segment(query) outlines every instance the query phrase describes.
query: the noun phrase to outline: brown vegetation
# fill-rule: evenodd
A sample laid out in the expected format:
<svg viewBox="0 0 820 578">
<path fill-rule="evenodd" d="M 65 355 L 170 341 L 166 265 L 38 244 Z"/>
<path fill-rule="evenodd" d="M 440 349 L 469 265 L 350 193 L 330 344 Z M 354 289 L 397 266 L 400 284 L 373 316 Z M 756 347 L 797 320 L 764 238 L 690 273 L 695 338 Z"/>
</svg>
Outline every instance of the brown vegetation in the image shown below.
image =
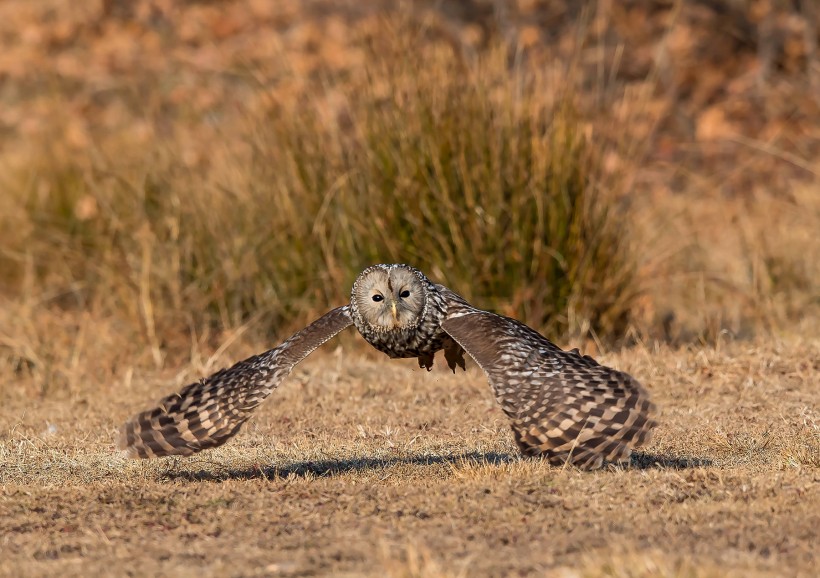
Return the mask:
<svg viewBox="0 0 820 578">
<path fill-rule="evenodd" d="M 441 576 L 552 573 L 563 576 L 810 575 L 817 564 L 820 452 L 820 187 L 817 182 L 820 129 L 816 18 L 809 3 L 721 0 L 596 2 L 263 2 L 252 0 L 180 3 L 167 0 L 81 2 L 8 0 L 0 9 L 0 574 L 313 575 Z M 116 428 L 127 416 L 175 388 L 276 342 L 318 313 L 344 301 L 356 272 L 375 261 L 408 261 L 485 307 L 511 314 L 640 378 L 665 411 L 656 438 L 631 468 L 587 474 L 518 459 L 505 421 L 476 367 L 465 375 L 427 374 L 360 347 L 351 333 L 300 367 L 232 444 L 192 459 L 126 463 L 112 449 Z"/>
<path fill-rule="evenodd" d="M 478 368 L 456 376 L 440 368 L 428 374 L 409 361 L 389 361 L 378 353 L 364 358 L 343 347 L 309 358 L 266 403 L 238 437 L 219 449 L 180 460 L 126 461 L 112 449 L 118 421 L 159 394 L 201 376 L 201 367 L 146 373 L 121 365 L 118 377 L 102 382 L 82 368 L 71 396 L 3 398 L 0 445 L 0 575 L 108 575 L 112 571 L 142 575 L 351 575 L 394 576 L 521 575 L 550 572 L 562 576 L 739 576 L 812 575 L 819 561 L 816 542 L 820 511 L 820 421 L 817 386 L 819 342 L 791 338 L 771 344 L 724 343 L 718 348 L 632 348 L 602 359 L 644 379 L 665 412 L 653 444 L 635 459 L 636 467 L 588 474 L 518 457 L 509 427 Z M 214 359 L 217 367 L 256 349 L 245 343 Z"/>
</svg>

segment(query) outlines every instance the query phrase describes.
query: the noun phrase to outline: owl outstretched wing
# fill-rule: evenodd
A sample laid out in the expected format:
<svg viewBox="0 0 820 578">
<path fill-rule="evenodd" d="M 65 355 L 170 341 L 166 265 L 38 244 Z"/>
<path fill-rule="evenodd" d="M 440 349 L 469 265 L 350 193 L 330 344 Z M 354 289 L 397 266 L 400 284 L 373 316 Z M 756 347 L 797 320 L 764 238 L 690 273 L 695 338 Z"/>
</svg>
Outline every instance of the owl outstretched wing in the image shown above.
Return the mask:
<svg viewBox="0 0 820 578">
<path fill-rule="evenodd" d="M 633 448 L 648 442 L 653 428 L 655 408 L 644 388 L 633 378 L 627 374 L 599 364 L 590 357 L 580 355 L 577 350 L 564 351 L 532 329 L 516 320 L 474 308 L 450 290 L 439 287 L 448 302 L 448 314 L 441 326 L 483 369 L 504 412 L 510 417 L 516 441 L 525 455 L 546 457 L 553 464 L 570 463 L 585 470 L 601 467 L 605 461 L 616 462 L 628 459 Z"/>
<path fill-rule="evenodd" d="M 332 310 L 292 336 L 278 347 L 235 364 L 162 399 L 156 408 L 138 413 L 121 427 L 119 445 L 128 457 L 147 458 L 171 455 L 190 455 L 204 449 L 219 446 L 235 434 L 257 406 L 269 395 L 290 372 L 293 367 L 321 345 L 352 324 L 347 305 Z"/>
</svg>

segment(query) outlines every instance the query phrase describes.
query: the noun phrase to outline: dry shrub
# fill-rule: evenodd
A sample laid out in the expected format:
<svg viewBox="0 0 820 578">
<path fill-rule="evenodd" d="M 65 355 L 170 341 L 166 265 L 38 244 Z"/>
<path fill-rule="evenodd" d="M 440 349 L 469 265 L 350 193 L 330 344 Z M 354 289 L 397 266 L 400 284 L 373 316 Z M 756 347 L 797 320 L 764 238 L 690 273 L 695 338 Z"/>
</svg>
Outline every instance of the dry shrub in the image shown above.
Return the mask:
<svg viewBox="0 0 820 578">
<path fill-rule="evenodd" d="M 687 196 L 666 198 L 663 203 L 646 204 L 635 210 L 637 235 L 647 240 L 648 250 L 642 256 L 641 275 L 646 291 L 640 303 L 649 302 L 656 308 L 655 316 L 664 320 L 665 338 L 673 342 L 691 342 L 716 343 L 722 338 L 745 338 L 782 332 L 817 336 L 816 318 L 820 309 L 820 262 L 816 257 L 820 244 L 816 231 L 820 225 L 820 197 L 816 184 L 800 185 L 787 197 L 774 194 L 759 194 L 749 198 L 723 198 L 715 192 L 714 182 L 706 182 L 703 190 L 693 189 Z M 651 321 L 641 321 L 637 314 L 636 325 L 649 326 Z"/>
</svg>

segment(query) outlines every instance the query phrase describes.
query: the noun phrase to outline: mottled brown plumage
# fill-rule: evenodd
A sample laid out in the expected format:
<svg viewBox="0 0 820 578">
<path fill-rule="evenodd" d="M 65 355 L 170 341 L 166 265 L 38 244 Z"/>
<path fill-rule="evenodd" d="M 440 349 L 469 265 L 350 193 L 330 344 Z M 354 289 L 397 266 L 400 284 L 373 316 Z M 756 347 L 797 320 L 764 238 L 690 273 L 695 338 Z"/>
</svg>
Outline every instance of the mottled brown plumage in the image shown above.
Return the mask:
<svg viewBox="0 0 820 578">
<path fill-rule="evenodd" d="M 120 445 L 131 458 L 189 454 L 222 444 L 239 430 L 254 408 L 263 401 L 300 360 L 352 323 L 369 343 L 392 358 L 418 357 L 420 367 L 432 368 L 434 354 L 442 349 L 450 369 L 464 368 L 465 350 L 485 372 L 499 404 L 511 421 L 515 439 L 523 455 L 543 457 L 555 464 L 569 463 L 587 469 L 628 459 L 633 448 L 648 442 L 654 424 L 654 407 L 641 385 L 629 375 L 601 365 L 576 351 L 563 351 L 540 334 L 516 320 L 475 308 L 446 287 L 431 283 L 420 271 L 405 265 L 377 265 L 364 270 L 353 285 L 350 304 L 331 311 L 277 347 L 232 366 L 163 399 L 156 408 L 138 414 L 122 427 Z"/>
<path fill-rule="evenodd" d="M 220 445 L 235 434 L 257 406 L 267 397 L 290 372 L 294 366 L 321 345 L 352 323 L 346 305 L 329 312 L 275 348 L 237 363 L 162 399 L 156 408 L 139 413 L 121 427 L 119 444 L 129 457 L 146 458 L 170 455 L 190 455 L 204 449 Z"/>
</svg>

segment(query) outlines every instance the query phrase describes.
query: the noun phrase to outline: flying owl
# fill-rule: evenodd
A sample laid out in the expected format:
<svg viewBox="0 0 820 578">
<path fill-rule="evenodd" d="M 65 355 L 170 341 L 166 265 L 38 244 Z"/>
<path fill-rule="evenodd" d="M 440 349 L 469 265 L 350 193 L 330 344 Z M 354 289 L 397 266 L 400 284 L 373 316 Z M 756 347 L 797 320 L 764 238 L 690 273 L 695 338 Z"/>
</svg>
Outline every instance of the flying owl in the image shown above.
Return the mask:
<svg viewBox="0 0 820 578">
<path fill-rule="evenodd" d="M 349 304 L 331 310 L 277 347 L 226 368 L 161 400 L 156 408 L 139 413 L 121 427 L 120 446 L 130 457 L 146 458 L 171 455 L 187 455 L 223 444 L 238 431 L 253 411 L 306 356 L 352 324 L 367 342 L 392 358 L 417 358 L 419 366 L 431 370 L 435 353 L 443 349 L 449 369 L 465 368 L 465 350 L 485 373 L 503 412 L 509 417 L 517 446 L 525 456 L 541 456 L 553 464 L 568 463 L 587 470 L 628 459 L 633 448 L 647 442 L 656 423 L 652 416 L 656 410 L 644 388 L 632 376 L 599 364 L 576 350 L 564 351 L 520 321 L 473 307 L 453 291 L 428 279 L 421 271 L 404 264 L 378 264 L 363 270 L 353 285 Z"/>
</svg>

